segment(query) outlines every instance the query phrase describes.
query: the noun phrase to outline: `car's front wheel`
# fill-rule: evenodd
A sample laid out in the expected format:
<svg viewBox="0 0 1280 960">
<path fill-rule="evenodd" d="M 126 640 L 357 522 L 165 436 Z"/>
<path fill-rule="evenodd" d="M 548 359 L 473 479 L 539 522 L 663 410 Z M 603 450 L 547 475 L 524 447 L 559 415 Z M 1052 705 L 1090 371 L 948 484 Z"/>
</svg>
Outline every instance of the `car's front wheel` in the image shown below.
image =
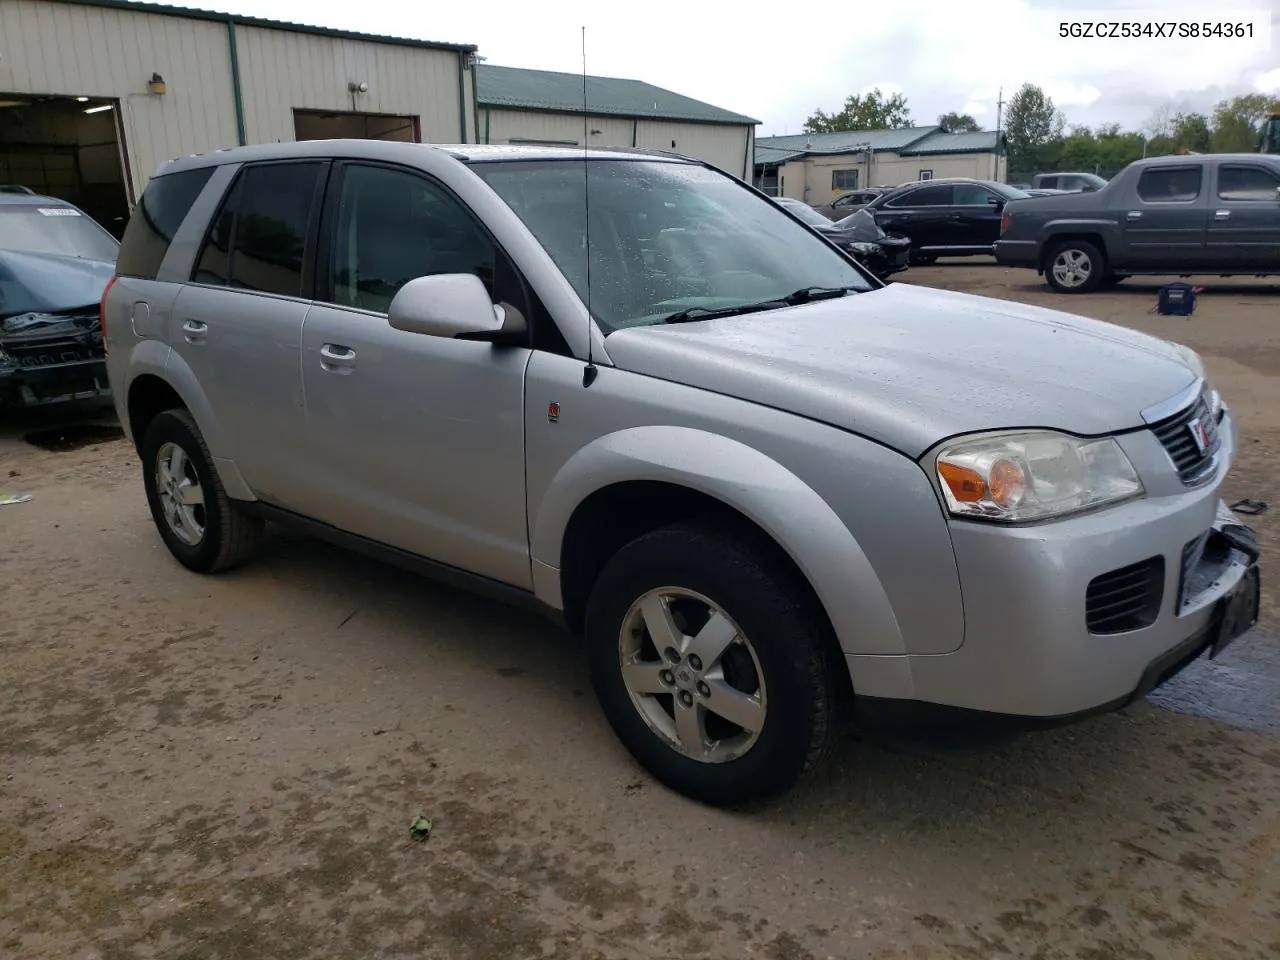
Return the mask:
<svg viewBox="0 0 1280 960">
<path fill-rule="evenodd" d="M 264 523 L 239 511 L 223 489 L 202 436 L 188 410 L 172 409 L 157 415 L 146 428 L 141 450 L 146 495 L 156 527 L 173 556 L 186 567 L 197 572 L 212 573 L 243 563 L 254 551 L 263 535 Z"/>
<path fill-rule="evenodd" d="M 1095 245 L 1086 241 L 1071 240 L 1059 244 L 1050 252 L 1045 273 L 1046 282 L 1054 291 L 1062 293 L 1083 293 L 1095 291 L 1101 284 L 1106 273 L 1106 266 L 1103 255 Z"/>
<path fill-rule="evenodd" d="M 763 799 L 787 791 L 826 754 L 836 735 L 844 691 L 827 622 L 793 572 L 755 537 L 703 524 L 678 524 L 646 534 L 614 554 L 600 574 L 589 598 L 586 627 L 593 684 L 608 720 L 625 746 L 648 771 L 671 788 L 704 802 L 726 807 Z"/>
</svg>

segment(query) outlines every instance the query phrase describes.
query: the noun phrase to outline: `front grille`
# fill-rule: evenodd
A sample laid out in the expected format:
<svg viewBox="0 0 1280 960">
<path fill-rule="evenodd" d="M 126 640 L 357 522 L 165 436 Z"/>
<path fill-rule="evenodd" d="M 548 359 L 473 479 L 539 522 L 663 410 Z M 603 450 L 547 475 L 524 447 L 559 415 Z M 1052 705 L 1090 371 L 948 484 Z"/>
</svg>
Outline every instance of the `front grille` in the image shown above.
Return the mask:
<svg viewBox="0 0 1280 960">
<path fill-rule="evenodd" d="M 1198 397 L 1195 403 L 1177 414 L 1155 425 L 1151 428 L 1169 455 L 1184 485 L 1193 485 L 1203 481 L 1209 477 L 1215 467 L 1215 456 L 1221 446 L 1218 427 L 1203 397 Z M 1202 432 L 1197 435 L 1197 424 Z"/>
<path fill-rule="evenodd" d="M 104 356 L 101 348 L 95 349 L 87 345 L 80 339 L 68 337 L 15 344 L 11 341 L 5 343 L 4 350 L 20 367 L 31 369 L 73 363 L 79 363 L 94 359 L 100 359 Z"/>
<path fill-rule="evenodd" d="M 1164 579 L 1164 558 L 1159 556 L 1097 576 L 1089 583 L 1086 593 L 1086 622 L 1090 634 L 1114 634 L 1142 628 L 1153 624 L 1158 616 L 1163 595 Z"/>
</svg>

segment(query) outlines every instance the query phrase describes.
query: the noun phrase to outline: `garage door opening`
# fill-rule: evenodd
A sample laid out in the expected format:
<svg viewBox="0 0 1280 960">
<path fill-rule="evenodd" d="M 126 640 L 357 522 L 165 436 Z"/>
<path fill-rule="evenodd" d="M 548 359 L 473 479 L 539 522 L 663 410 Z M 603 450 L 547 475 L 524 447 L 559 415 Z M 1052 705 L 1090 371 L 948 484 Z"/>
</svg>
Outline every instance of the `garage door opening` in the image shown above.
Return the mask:
<svg viewBox="0 0 1280 960">
<path fill-rule="evenodd" d="M 39 194 L 57 197 L 77 205 L 119 239 L 129 216 L 129 199 L 118 103 L 110 98 L 15 95 L 0 93 L 0 185 L 27 188 Z"/>
<path fill-rule="evenodd" d="M 405 116 L 351 112 L 333 112 L 294 109 L 295 133 L 297 141 L 332 139 L 365 139 L 416 143 L 421 142 L 419 118 L 415 116 Z"/>
</svg>

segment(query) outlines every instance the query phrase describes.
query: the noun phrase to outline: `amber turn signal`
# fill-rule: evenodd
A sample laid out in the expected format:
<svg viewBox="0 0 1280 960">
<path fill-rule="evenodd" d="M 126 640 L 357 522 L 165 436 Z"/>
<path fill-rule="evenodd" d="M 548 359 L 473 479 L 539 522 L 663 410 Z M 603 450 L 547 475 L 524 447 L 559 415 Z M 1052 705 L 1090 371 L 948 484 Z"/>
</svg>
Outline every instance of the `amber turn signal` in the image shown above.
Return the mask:
<svg viewBox="0 0 1280 960">
<path fill-rule="evenodd" d="M 955 499 L 960 502 L 977 502 L 983 500 L 987 493 L 987 485 L 983 476 L 973 469 L 941 461 L 938 465 L 938 471 Z"/>
</svg>

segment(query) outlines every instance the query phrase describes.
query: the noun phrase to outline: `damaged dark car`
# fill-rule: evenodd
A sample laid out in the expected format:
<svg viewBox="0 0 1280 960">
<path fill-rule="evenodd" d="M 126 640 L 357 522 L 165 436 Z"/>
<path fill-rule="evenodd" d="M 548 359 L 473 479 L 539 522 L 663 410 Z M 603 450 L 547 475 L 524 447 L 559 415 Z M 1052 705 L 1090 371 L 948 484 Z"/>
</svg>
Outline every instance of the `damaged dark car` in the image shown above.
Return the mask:
<svg viewBox="0 0 1280 960">
<path fill-rule="evenodd" d="M 904 237 L 888 235 L 873 218 L 864 208 L 834 223 L 803 202 L 787 198 L 775 198 L 776 202 L 850 254 L 881 281 L 908 268 L 912 242 Z"/>
<path fill-rule="evenodd" d="M 74 401 L 94 401 L 110 397 L 98 305 L 114 270 L 119 244 L 109 233 L 78 208 L 66 202 L 25 191 L 4 190 L 0 192 L 0 411 L 7 407 L 35 407 Z"/>
</svg>

